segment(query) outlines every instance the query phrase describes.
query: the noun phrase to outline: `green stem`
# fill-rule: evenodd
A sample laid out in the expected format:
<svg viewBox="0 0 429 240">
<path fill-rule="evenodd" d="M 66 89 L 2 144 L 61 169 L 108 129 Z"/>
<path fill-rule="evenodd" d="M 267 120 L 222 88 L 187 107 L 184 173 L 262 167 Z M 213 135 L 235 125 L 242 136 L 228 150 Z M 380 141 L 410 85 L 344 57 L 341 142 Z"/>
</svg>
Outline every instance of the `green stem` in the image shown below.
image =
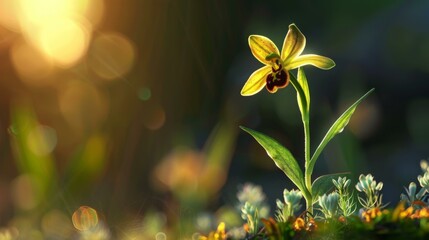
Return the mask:
<svg viewBox="0 0 429 240">
<path fill-rule="evenodd" d="M 292 84 L 298 93 L 301 100 L 301 107 L 304 108 L 301 112 L 304 130 L 304 142 L 305 172 L 304 177 L 306 187 L 309 193 L 307 197 L 305 197 L 307 210 L 311 215 L 313 213 L 313 209 L 312 205 L 313 203 L 311 175 L 311 171 L 308 167 L 311 159 L 310 144 L 310 132 L 309 119 L 310 121 L 309 114 L 309 109 L 307 109 L 307 105 L 308 99 L 306 99 L 305 94 L 300 84 L 295 76 L 290 72 L 290 80 Z"/>
<path fill-rule="evenodd" d="M 310 134 L 309 121 L 308 116 L 305 120 L 303 119 L 304 128 L 305 148 L 305 183 L 311 194 L 311 185 L 312 187 L 311 180 L 311 173 L 309 173 L 308 169 L 308 165 L 310 161 Z"/>
<path fill-rule="evenodd" d="M 312 196 L 307 197 L 309 198 L 305 198 L 306 202 L 307 211 L 311 216 L 313 213 L 313 200 Z"/>
</svg>

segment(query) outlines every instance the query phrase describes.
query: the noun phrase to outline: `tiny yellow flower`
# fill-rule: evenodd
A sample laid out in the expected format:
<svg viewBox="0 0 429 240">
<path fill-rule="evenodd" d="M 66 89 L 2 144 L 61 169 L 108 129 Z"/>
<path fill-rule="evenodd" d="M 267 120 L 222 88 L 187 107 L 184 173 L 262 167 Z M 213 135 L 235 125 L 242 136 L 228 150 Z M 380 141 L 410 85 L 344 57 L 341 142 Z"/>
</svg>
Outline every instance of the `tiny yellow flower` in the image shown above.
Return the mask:
<svg viewBox="0 0 429 240">
<path fill-rule="evenodd" d="M 407 218 L 411 217 L 414 211 L 414 208 L 411 206 L 407 208 L 400 212 L 399 217 L 401 219 Z"/>
<path fill-rule="evenodd" d="M 284 40 L 281 54 L 277 47 L 269 38 L 258 35 L 251 35 L 248 40 L 251 51 L 255 58 L 265 65 L 265 66 L 253 72 L 241 90 L 241 95 L 246 96 L 251 96 L 261 91 L 264 86 L 271 93 L 275 93 L 277 89 L 286 87 L 289 82 L 289 71 L 305 65 L 312 65 L 324 70 L 328 70 L 335 66 L 334 61 L 329 58 L 313 54 L 309 54 L 301 55 L 305 47 L 306 42 L 306 38 L 300 31 L 295 24 L 291 24 Z"/>
<path fill-rule="evenodd" d="M 296 219 L 293 224 L 293 229 L 296 231 L 302 231 L 300 230 L 304 229 L 305 225 L 305 222 L 303 218 L 300 217 Z"/>
<path fill-rule="evenodd" d="M 429 218 L 429 208 L 426 207 L 421 209 L 416 210 L 414 214 L 411 215 L 412 220 L 413 219 L 428 218 Z"/>
<path fill-rule="evenodd" d="M 225 223 L 223 222 L 221 222 L 218 226 L 216 231 L 214 232 L 210 232 L 208 236 L 209 237 L 201 236 L 199 238 L 199 240 L 225 240 L 227 239 L 225 229 Z"/>
<path fill-rule="evenodd" d="M 362 213 L 362 217 L 365 222 L 370 222 L 374 219 L 380 216 L 382 216 L 383 212 L 379 209 L 381 208 L 372 208 L 363 212 Z"/>
</svg>

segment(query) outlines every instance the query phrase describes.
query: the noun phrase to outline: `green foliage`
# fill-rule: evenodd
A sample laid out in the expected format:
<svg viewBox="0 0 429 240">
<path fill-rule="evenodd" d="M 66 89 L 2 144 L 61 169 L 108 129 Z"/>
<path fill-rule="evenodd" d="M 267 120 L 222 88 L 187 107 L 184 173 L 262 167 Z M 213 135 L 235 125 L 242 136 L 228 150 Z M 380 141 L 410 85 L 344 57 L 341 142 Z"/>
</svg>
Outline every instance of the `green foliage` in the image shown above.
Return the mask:
<svg viewBox="0 0 429 240">
<path fill-rule="evenodd" d="M 337 180 L 333 179 L 332 181 L 335 187 L 336 187 L 336 191 L 339 195 L 339 201 L 338 203 L 341 213 L 344 217 L 348 217 L 355 213 L 356 209 L 357 209 L 357 205 L 354 199 L 353 194 L 349 192 L 350 180 L 345 177 L 339 177 Z"/>
<path fill-rule="evenodd" d="M 330 219 L 335 217 L 338 215 L 338 211 L 339 195 L 337 192 L 333 192 L 329 194 L 323 194 L 323 195 L 319 197 L 318 203 L 320 207 L 320 209 L 324 216 L 324 219 Z"/>
<path fill-rule="evenodd" d="M 297 211 L 301 208 L 301 206 L 300 202 L 302 198 L 302 193 L 298 190 L 294 190 L 294 189 L 290 191 L 286 189 L 284 189 L 283 196 L 284 201 L 277 199 L 276 203 L 277 207 L 276 217 L 277 221 L 282 222 L 286 222 L 289 218 L 294 216 Z"/>
<path fill-rule="evenodd" d="M 382 194 L 380 194 L 381 189 L 382 191 L 383 183 L 381 182 L 376 182 L 371 174 L 363 175 L 362 173 L 359 177 L 359 182 L 356 184 L 356 188 L 359 192 L 363 192 L 365 194 L 365 198 L 359 197 L 358 198 L 359 201 L 364 208 L 368 210 L 375 208 L 379 208 L 383 207 L 382 200 Z"/>
<path fill-rule="evenodd" d="M 334 136 L 342 132 L 349 122 L 353 114 L 357 107 L 370 93 L 374 91 L 374 89 L 371 89 L 353 104 L 336 120 L 328 131 L 315 151 L 309 163 L 308 170 L 309 168 L 309 173 L 310 175 L 313 171 L 314 165 L 321 153 L 328 143 L 332 140 Z"/>
<path fill-rule="evenodd" d="M 261 133 L 245 127 L 241 126 L 241 128 L 255 138 L 258 143 L 266 150 L 268 155 L 272 158 L 278 168 L 280 168 L 293 183 L 303 192 L 307 192 L 307 189 L 305 187 L 303 174 L 297 162 L 289 150 L 284 147 L 275 140 L 270 137 L 265 135 Z"/>
<path fill-rule="evenodd" d="M 332 174 L 324 175 L 319 177 L 313 182 L 312 187 L 313 193 L 312 191 L 312 196 L 316 199 L 320 196 L 334 188 L 333 184 L 332 186 L 332 181 L 336 178 L 346 175 L 348 173 L 335 173 L 337 174 Z"/>
<path fill-rule="evenodd" d="M 304 125 L 305 139 L 305 176 L 297 162 L 291 153 L 277 141 L 266 135 L 246 127 L 241 126 L 242 129 L 252 135 L 259 144 L 266 150 L 268 155 L 272 158 L 275 163 L 286 175 L 302 192 L 307 202 L 307 208 L 311 209 L 313 201 L 326 192 L 332 187 L 332 180 L 344 174 L 344 173 L 321 176 L 311 184 L 311 178 L 315 163 L 325 147 L 334 136 L 342 132 L 347 125 L 359 103 L 369 95 L 375 89 L 371 89 L 347 109 L 334 123 L 328 131 L 311 158 L 309 158 L 310 152 L 309 146 L 310 142 L 309 124 L 310 94 L 307 79 L 303 70 L 299 67 L 298 72 L 298 79 L 295 79 L 291 73 L 291 81 L 297 92 L 298 105 L 301 112 Z"/>
</svg>

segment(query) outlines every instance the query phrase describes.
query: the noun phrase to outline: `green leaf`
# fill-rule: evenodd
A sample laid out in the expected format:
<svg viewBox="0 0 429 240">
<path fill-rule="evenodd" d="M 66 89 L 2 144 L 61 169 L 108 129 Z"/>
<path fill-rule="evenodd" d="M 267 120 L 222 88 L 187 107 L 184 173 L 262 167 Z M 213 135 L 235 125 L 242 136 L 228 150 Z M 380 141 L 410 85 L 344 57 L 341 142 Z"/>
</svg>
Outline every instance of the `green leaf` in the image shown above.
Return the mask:
<svg viewBox="0 0 429 240">
<path fill-rule="evenodd" d="M 311 175 L 314 168 L 315 163 L 323 150 L 325 147 L 334 136 L 342 132 L 343 130 L 349 122 L 355 110 L 359 103 L 367 97 L 370 93 L 374 91 L 374 89 L 371 89 L 347 109 L 334 123 L 328 131 L 324 137 L 311 158 L 308 168 L 308 173 Z"/>
<path fill-rule="evenodd" d="M 339 178 L 337 177 L 342 177 L 349 174 L 350 173 L 337 173 L 333 174 L 323 175 L 315 179 L 315 180 L 312 185 L 312 196 L 315 202 L 316 199 L 317 201 L 317 197 L 329 192 L 331 189 L 335 187 L 333 184 L 332 180 Z"/>
<path fill-rule="evenodd" d="M 270 137 L 265 135 L 261 133 L 245 127 L 241 126 L 239 127 L 248 133 L 255 138 L 255 139 L 266 151 L 269 157 L 272 158 L 278 168 L 280 168 L 286 175 L 301 191 L 306 193 L 308 191 L 305 187 L 303 174 L 297 162 L 290 152 L 284 147 L 275 140 Z"/>
<path fill-rule="evenodd" d="M 289 72 L 290 77 L 290 81 L 293 86 L 297 92 L 297 96 L 298 100 L 297 100 L 299 108 L 301 112 L 303 121 L 307 121 L 308 119 L 308 112 L 307 110 L 309 105 L 307 102 L 307 100 L 306 95 L 310 96 L 308 95 L 310 94 L 306 94 L 302 86 L 301 85 L 301 84 L 293 74 L 292 72 Z M 306 85 L 308 91 L 308 86 L 306 83 Z M 304 106 L 307 108 L 302 108 L 302 106 Z"/>
<path fill-rule="evenodd" d="M 303 68 L 298 68 L 298 71 L 297 80 L 302 89 L 302 92 L 305 94 L 302 97 L 299 91 L 297 91 L 297 100 L 299 108 L 303 117 L 308 117 L 308 114 L 310 110 L 310 97 L 309 88 L 306 76 L 304 72 Z M 304 100 L 303 98 L 305 98 L 305 102 Z"/>
</svg>

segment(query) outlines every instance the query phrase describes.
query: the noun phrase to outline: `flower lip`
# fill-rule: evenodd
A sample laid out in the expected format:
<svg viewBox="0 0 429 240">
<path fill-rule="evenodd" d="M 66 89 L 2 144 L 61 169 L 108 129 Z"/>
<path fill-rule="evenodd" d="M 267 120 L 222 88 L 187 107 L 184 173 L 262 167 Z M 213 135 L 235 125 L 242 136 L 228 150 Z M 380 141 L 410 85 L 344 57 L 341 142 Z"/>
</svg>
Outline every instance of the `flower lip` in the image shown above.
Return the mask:
<svg viewBox="0 0 429 240">
<path fill-rule="evenodd" d="M 289 74 L 288 72 L 281 68 L 280 67 L 277 71 L 273 71 L 273 73 L 267 75 L 266 80 L 266 89 L 271 93 L 275 93 L 279 88 L 283 88 L 287 86 L 289 82 Z"/>
</svg>

